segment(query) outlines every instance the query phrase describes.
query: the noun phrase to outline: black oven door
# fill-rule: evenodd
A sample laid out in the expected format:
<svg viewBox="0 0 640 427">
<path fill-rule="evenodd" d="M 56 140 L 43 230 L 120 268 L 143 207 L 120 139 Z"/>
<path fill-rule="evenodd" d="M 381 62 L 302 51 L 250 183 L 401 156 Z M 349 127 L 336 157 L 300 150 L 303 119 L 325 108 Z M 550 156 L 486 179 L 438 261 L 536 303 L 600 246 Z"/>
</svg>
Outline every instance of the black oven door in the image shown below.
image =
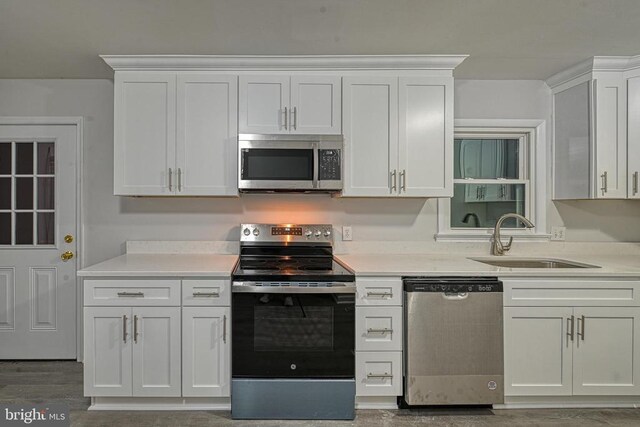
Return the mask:
<svg viewBox="0 0 640 427">
<path fill-rule="evenodd" d="M 316 155 L 316 150 L 310 147 L 279 147 L 275 143 L 270 147 L 264 147 L 265 144 L 252 143 L 250 147 L 240 148 L 240 170 L 239 185 L 240 189 L 313 189 L 317 186 Z"/>
<path fill-rule="evenodd" d="M 271 293 L 234 293 L 232 297 L 232 374 L 234 378 L 353 378 L 355 371 L 355 294 Z"/>
</svg>

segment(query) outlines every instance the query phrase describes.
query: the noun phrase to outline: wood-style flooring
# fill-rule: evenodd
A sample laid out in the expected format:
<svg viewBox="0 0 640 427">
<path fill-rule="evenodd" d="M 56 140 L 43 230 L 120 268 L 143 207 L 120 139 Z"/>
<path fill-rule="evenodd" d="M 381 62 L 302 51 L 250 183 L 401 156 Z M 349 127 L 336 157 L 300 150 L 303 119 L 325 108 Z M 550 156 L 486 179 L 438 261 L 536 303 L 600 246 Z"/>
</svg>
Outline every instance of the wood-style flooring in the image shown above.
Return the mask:
<svg viewBox="0 0 640 427">
<path fill-rule="evenodd" d="M 420 426 L 564 426 L 640 426 L 640 409 L 582 409 L 463 411 L 391 410 L 359 410 L 355 420 L 350 422 L 332 421 L 235 421 L 230 419 L 230 413 L 225 411 L 87 411 L 90 399 L 83 397 L 82 374 L 82 364 L 74 362 L 44 361 L 0 362 L 0 403 L 65 403 L 70 406 L 72 426 L 110 427 L 214 426 L 329 426 L 333 427 L 352 426 L 374 427 L 379 426 L 399 427 Z"/>
</svg>

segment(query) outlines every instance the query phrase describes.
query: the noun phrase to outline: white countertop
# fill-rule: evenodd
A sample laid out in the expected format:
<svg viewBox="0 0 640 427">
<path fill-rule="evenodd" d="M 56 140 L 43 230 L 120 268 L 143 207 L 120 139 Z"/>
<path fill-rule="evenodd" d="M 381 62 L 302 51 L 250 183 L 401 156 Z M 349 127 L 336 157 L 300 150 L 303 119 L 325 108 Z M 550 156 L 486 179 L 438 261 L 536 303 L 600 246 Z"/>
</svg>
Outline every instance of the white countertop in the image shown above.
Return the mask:
<svg viewBox="0 0 640 427">
<path fill-rule="evenodd" d="M 150 276 L 206 276 L 229 277 L 238 257 L 237 255 L 225 254 L 200 254 L 196 253 L 182 254 L 144 254 L 134 253 L 119 256 L 83 269 L 78 272 L 78 276 L 85 277 Z"/>
<path fill-rule="evenodd" d="M 538 254 L 530 256 L 496 256 L 491 258 L 499 259 L 538 258 L 565 260 L 594 265 L 601 268 L 516 268 L 498 267 L 475 261 L 468 258 L 490 258 L 490 257 L 468 254 L 351 254 L 339 255 L 338 258 L 359 276 L 467 276 L 472 275 L 505 277 L 542 276 L 567 277 L 586 276 L 599 277 L 610 276 L 629 277 L 640 277 L 640 256 L 635 255 L 601 254 L 580 255 L 564 254 L 559 256 L 549 255 L 542 256 Z"/>
</svg>

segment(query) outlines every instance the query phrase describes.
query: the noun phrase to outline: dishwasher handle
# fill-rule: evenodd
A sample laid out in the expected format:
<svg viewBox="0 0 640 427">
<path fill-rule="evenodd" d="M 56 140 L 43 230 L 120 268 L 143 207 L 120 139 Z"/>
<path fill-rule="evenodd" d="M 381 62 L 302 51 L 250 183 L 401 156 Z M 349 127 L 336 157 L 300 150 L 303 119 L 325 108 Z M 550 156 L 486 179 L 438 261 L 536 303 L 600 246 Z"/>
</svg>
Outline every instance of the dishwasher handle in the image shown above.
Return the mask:
<svg viewBox="0 0 640 427">
<path fill-rule="evenodd" d="M 451 301 L 455 301 L 464 300 L 468 298 L 470 293 L 466 292 L 443 292 L 442 295 L 444 299 Z"/>
</svg>

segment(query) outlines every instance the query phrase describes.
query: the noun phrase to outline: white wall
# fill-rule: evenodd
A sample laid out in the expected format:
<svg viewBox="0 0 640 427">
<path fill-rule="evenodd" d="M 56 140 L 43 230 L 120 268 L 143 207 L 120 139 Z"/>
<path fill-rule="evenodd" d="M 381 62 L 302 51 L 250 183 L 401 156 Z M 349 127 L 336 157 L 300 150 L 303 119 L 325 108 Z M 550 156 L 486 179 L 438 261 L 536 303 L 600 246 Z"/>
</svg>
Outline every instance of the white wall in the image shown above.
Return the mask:
<svg viewBox="0 0 640 427">
<path fill-rule="evenodd" d="M 0 116 L 85 116 L 84 166 L 86 266 L 122 253 L 125 240 L 237 240 L 239 222 L 328 222 L 337 226 L 353 225 L 354 240 L 432 240 L 437 230 L 436 201 L 419 199 L 348 199 L 332 198 L 326 195 L 252 195 L 235 198 L 122 198 L 112 196 L 113 164 L 113 83 L 108 80 L 0 80 Z M 550 118 L 550 92 L 542 81 L 472 81 L 458 80 L 455 93 L 456 118 Z M 566 224 L 568 240 L 601 240 L 640 241 L 640 201 L 586 201 L 578 202 L 549 203 L 549 225 Z"/>
</svg>

